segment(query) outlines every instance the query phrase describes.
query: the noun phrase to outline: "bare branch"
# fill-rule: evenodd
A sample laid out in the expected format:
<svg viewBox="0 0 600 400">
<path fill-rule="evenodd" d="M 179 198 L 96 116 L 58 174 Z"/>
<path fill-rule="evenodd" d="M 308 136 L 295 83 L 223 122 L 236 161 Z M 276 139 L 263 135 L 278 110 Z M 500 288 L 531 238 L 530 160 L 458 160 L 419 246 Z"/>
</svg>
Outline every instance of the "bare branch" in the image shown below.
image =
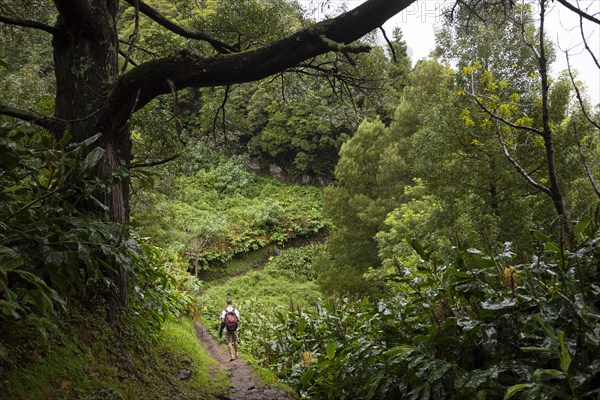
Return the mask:
<svg viewBox="0 0 600 400">
<path fill-rule="evenodd" d="M 593 59 L 597 67 L 600 69 L 600 63 L 593 51 L 590 49 L 586 38 L 584 33 L 583 26 L 583 19 L 580 15 L 580 24 L 579 24 L 581 35 L 585 48 L 591 56 Z"/>
<path fill-rule="evenodd" d="M 167 163 L 176 159 L 181 155 L 179 153 L 165 159 L 157 161 L 152 162 L 140 163 L 133 164 L 129 166 L 129 169 L 148 167 L 151 167 L 161 165 Z"/>
<path fill-rule="evenodd" d="M 130 59 L 128 54 L 126 54 L 123 50 L 119 49 L 119 54 L 125 58 L 126 60 L 124 67 L 128 63 L 135 67 L 135 66 L 139 65 L 137 63 Z"/>
<path fill-rule="evenodd" d="M 384 38 L 388 45 L 390 49 L 390 51 L 392 55 L 392 60 L 397 63 L 397 59 L 395 50 L 393 45 L 387 35 L 382 25 L 379 28 L 382 33 Z"/>
<path fill-rule="evenodd" d="M 577 129 L 576 123 L 573 123 L 573 126 L 578 147 L 579 154 L 589 180 L 597 196 L 600 197 L 600 189 L 597 185 L 584 153 L 582 144 Z"/>
<path fill-rule="evenodd" d="M 119 39 L 119 42 L 130 46 L 145 53 L 154 57 L 158 57 L 160 56 L 158 53 L 154 52 L 151 51 L 125 40 Z"/>
<path fill-rule="evenodd" d="M 576 7 L 571 4 L 566 0 L 557 0 L 557 1 L 568 9 L 574 12 L 583 18 L 600 25 L 600 20 L 591 15 Z"/>
<path fill-rule="evenodd" d="M 32 28 L 44 31 L 53 35 L 56 35 L 60 33 L 58 29 L 54 27 L 40 22 L 11 17 L 3 15 L 0 15 L 0 23 L 5 23 L 11 25 Z"/>
<path fill-rule="evenodd" d="M 182 136 L 182 130 L 181 123 L 179 117 L 179 111 L 177 91 L 175 85 L 171 79 L 167 79 L 167 83 L 169 84 L 173 97 L 173 115 L 175 122 L 176 129 L 178 134 L 179 140 L 181 144 L 186 145 L 186 143 Z"/>
<path fill-rule="evenodd" d="M 135 43 L 138 39 L 139 27 L 139 0 L 135 0 L 135 9 L 134 30 L 129 38 L 130 43 L 127 51 L 124 56 L 125 60 L 121 72 L 121 74 L 125 73 L 129 62 L 134 50 Z"/>
<path fill-rule="evenodd" d="M 535 188 L 551 196 L 553 195 L 551 189 L 539 183 L 532 178 L 510 154 L 500 130 L 500 126 L 497 126 L 496 133 L 502 147 L 504 153 L 506 157 L 509 161 L 515 168 L 519 174 L 523 176 L 528 183 Z"/>
<path fill-rule="evenodd" d="M 56 119 L 31 112 L 4 105 L 0 105 L 0 115 L 4 115 L 8 116 L 32 123 L 48 130 L 49 131 L 54 132 L 56 128 Z"/>
<path fill-rule="evenodd" d="M 522 0 L 521 11 L 520 26 L 521 24 L 521 34 L 523 42 L 531 49 L 535 56 L 538 61 L 538 63 L 541 57 L 538 51 L 533 44 L 528 41 L 525 34 L 525 11 L 526 9 L 525 4 L 525 0 Z"/>
<path fill-rule="evenodd" d="M 219 108 L 218 108 L 213 120 L 213 125 L 212 129 L 213 131 L 213 135 L 215 135 L 216 129 L 216 123 L 219 115 L 222 109 L 223 117 L 223 124 L 224 134 L 226 134 L 225 117 L 225 107 L 231 87 L 232 86 L 228 85 L 225 90 L 225 92 L 222 103 Z"/>
<path fill-rule="evenodd" d="M 588 113 L 585 106 L 584 102 L 579 89 L 575 81 L 571 68 L 569 60 L 569 56 L 568 51 L 566 53 L 568 71 L 572 84 L 573 88 L 575 89 L 576 95 L 582 111 L 585 117 L 591 125 L 595 127 L 600 130 L 600 124 L 592 119 Z"/>
<path fill-rule="evenodd" d="M 169 20 L 154 9 L 142 1 L 139 0 L 124 0 L 129 4 L 135 7 L 138 2 L 139 1 L 139 10 L 145 15 L 163 27 L 177 34 L 190 39 L 200 40 L 205 41 L 211 45 L 217 51 L 224 54 L 237 52 L 237 49 L 227 44 L 217 40 L 209 36 L 199 32 L 191 32 Z"/>
</svg>

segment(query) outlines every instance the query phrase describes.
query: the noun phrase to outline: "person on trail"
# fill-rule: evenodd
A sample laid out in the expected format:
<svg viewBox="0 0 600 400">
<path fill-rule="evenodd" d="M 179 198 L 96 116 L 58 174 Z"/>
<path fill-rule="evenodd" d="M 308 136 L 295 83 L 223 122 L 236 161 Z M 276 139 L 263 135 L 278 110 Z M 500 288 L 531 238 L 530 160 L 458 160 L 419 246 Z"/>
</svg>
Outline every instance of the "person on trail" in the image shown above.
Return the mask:
<svg viewBox="0 0 600 400">
<path fill-rule="evenodd" d="M 226 302 L 226 308 L 222 311 L 221 316 L 221 322 L 226 332 L 226 343 L 227 343 L 230 355 L 230 362 L 238 358 L 238 333 L 237 331 L 239 319 L 239 311 L 233 307 L 232 299 L 228 298 Z"/>
</svg>

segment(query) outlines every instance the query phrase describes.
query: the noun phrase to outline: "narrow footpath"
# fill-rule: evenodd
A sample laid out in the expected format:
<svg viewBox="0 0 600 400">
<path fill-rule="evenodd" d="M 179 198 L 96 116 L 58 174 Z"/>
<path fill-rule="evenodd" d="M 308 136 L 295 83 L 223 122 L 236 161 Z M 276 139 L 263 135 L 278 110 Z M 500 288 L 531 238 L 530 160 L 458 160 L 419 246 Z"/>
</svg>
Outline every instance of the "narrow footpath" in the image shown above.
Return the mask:
<svg viewBox="0 0 600 400">
<path fill-rule="evenodd" d="M 241 358 L 231 361 L 226 346 L 222 345 L 209 334 L 204 326 L 199 322 L 195 322 L 196 335 L 206 351 L 207 355 L 215 360 L 219 363 L 218 368 L 228 374 L 231 385 L 231 392 L 229 396 L 221 396 L 220 399 L 253 400 L 292 400 L 289 394 L 278 388 L 267 386 L 256 381 L 254 377 L 254 373 L 251 367 Z"/>
</svg>

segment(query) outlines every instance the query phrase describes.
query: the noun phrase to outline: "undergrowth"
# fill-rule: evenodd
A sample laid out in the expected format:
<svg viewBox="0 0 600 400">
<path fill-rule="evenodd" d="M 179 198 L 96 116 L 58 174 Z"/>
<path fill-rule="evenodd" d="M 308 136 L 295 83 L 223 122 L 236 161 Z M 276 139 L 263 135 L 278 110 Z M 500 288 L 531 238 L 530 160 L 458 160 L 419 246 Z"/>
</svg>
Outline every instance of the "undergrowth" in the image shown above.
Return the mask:
<svg viewBox="0 0 600 400">
<path fill-rule="evenodd" d="M 280 245 L 293 238 L 313 235 L 325 228 L 327 224 L 322 214 L 322 193 L 319 188 L 299 185 L 285 185 L 273 179 L 254 175 L 245 169 L 247 160 L 241 157 L 228 158 L 222 155 L 206 153 L 191 149 L 191 154 L 187 155 L 184 174 L 175 177 L 165 169 L 158 177 L 152 191 L 139 191 L 139 201 L 134 205 L 132 222 L 143 235 L 150 236 L 155 244 L 164 247 L 171 247 L 188 257 L 196 272 L 208 269 L 212 266 L 219 266 L 238 255 L 244 255 L 272 244 Z"/>
</svg>

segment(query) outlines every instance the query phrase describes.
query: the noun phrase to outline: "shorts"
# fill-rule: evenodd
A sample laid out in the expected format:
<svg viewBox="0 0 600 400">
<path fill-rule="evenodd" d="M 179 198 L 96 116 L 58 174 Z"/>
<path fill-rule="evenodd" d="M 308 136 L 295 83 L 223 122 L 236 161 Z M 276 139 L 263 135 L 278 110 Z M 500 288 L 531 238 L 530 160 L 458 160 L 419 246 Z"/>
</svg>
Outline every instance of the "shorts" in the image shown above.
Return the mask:
<svg viewBox="0 0 600 400">
<path fill-rule="evenodd" d="M 238 335 L 237 331 L 225 331 L 226 333 L 226 343 L 229 344 L 233 343 L 238 341 Z"/>
</svg>

